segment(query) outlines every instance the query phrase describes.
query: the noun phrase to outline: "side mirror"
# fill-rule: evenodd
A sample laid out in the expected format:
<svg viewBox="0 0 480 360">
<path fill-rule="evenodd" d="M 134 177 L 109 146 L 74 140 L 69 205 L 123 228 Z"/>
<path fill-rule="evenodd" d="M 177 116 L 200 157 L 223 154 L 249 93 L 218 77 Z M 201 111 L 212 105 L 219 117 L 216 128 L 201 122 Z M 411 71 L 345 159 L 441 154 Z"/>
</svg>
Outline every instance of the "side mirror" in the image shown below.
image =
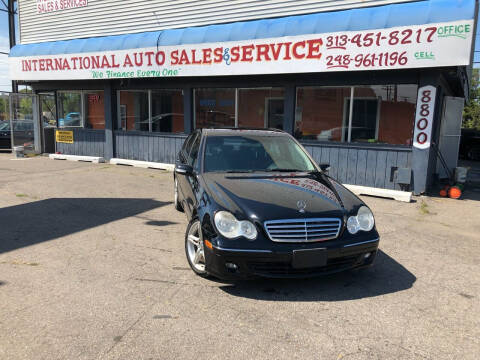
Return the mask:
<svg viewBox="0 0 480 360">
<path fill-rule="evenodd" d="M 328 172 L 330 168 L 330 164 L 324 163 L 320 164 L 319 165 L 320 169 L 324 172 Z"/>
<path fill-rule="evenodd" d="M 175 171 L 177 174 L 186 175 L 192 175 L 193 173 L 193 167 L 189 165 L 185 164 L 177 164 L 175 167 Z"/>
</svg>

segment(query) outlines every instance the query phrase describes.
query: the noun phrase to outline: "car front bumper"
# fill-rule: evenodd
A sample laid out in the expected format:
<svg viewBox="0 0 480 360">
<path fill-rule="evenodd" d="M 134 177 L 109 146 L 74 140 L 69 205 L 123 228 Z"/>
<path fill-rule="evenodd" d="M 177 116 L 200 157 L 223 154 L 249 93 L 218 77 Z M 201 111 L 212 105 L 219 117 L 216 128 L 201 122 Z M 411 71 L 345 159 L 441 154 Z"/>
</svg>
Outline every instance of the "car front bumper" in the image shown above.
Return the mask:
<svg viewBox="0 0 480 360">
<path fill-rule="evenodd" d="M 357 268 L 367 267 L 372 265 L 378 249 L 379 238 L 356 242 L 333 248 L 324 248 L 320 245 L 315 249 L 308 249 L 312 251 L 320 251 L 325 258 L 319 266 L 311 265 L 311 258 L 308 264 L 303 264 L 297 258 L 294 262 L 294 251 L 253 250 L 231 249 L 212 246 L 212 248 L 204 247 L 208 272 L 219 278 L 229 280 L 260 277 L 273 278 L 302 278 L 319 276 Z"/>
<path fill-rule="evenodd" d="M 7 149 L 11 149 L 11 144 L 10 137 L 0 137 L 0 149 L 4 150 Z"/>
</svg>

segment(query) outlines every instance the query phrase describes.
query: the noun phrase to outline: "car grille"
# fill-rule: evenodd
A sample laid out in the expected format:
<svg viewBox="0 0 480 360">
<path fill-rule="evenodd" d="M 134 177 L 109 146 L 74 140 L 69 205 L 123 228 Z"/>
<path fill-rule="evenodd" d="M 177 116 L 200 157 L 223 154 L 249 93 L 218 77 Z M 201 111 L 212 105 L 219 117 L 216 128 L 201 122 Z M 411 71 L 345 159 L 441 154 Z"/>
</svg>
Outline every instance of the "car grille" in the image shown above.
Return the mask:
<svg viewBox="0 0 480 360">
<path fill-rule="evenodd" d="M 292 219 L 267 221 L 264 223 L 266 232 L 272 241 L 279 242 L 310 242 L 330 240 L 338 237 L 341 227 L 341 220 L 337 218 L 310 218 L 308 219 Z"/>
<path fill-rule="evenodd" d="M 255 274 L 269 276 L 306 276 L 320 274 L 326 274 L 346 270 L 360 264 L 361 257 L 358 255 L 329 259 L 326 266 L 299 269 L 293 268 L 291 264 L 287 262 L 250 262 L 247 264 L 249 267 Z"/>
</svg>

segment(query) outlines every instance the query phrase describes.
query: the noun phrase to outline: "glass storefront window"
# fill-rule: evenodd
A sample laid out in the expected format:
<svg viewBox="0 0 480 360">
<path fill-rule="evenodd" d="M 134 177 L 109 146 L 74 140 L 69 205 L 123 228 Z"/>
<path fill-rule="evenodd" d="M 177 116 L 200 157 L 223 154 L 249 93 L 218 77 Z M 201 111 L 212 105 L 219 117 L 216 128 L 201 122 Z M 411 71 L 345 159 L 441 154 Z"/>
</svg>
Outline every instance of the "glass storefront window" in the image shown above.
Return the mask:
<svg viewBox="0 0 480 360">
<path fill-rule="evenodd" d="M 295 120 L 295 135 L 298 139 L 323 141 L 384 143 L 388 144 L 411 145 L 412 136 L 416 105 L 417 85 L 374 85 L 372 86 L 337 87 L 298 87 Z M 350 97 L 353 89 L 353 107 L 350 103 Z M 350 109 L 352 109 L 352 113 L 350 117 Z"/>
<path fill-rule="evenodd" d="M 119 111 L 120 109 L 118 128 L 128 131 L 134 130 L 139 131 L 149 131 L 149 108 L 148 91 L 120 91 Z"/>
<path fill-rule="evenodd" d="M 416 108 L 416 104 L 418 87 L 413 85 L 385 85 L 363 86 L 355 87 L 354 104 L 353 108 L 351 141 L 364 142 L 373 142 L 402 145 L 411 145 Z"/>
<path fill-rule="evenodd" d="M 104 100 L 104 91 L 90 91 L 84 93 L 85 109 L 85 127 L 93 129 L 105 129 L 105 123 Z"/>
<path fill-rule="evenodd" d="M 295 115 L 295 125 L 294 130 L 296 138 L 307 140 L 332 141 L 342 141 L 345 127 L 345 121 L 348 122 L 349 112 L 348 101 L 351 95 L 351 87 L 297 87 L 297 99 Z"/>
<path fill-rule="evenodd" d="M 179 133 L 184 132 L 184 121 L 183 98 L 183 94 L 182 90 L 152 90 L 151 95 L 152 120 L 151 131 L 154 132 Z"/>
<path fill-rule="evenodd" d="M 39 108 L 42 121 L 42 128 L 48 128 L 54 127 L 57 125 L 56 116 L 56 110 L 55 97 L 54 93 L 40 93 L 39 96 L 40 106 Z"/>
<path fill-rule="evenodd" d="M 224 126 L 229 127 L 235 127 L 235 89 L 213 88 L 207 89 L 195 89 L 195 98 L 194 102 L 195 106 L 195 128 L 216 127 Z"/>
<path fill-rule="evenodd" d="M 241 127 L 268 128 L 274 128 L 283 129 L 284 113 L 284 88 L 240 88 L 238 91 L 238 126 Z"/>
<path fill-rule="evenodd" d="M 59 91 L 57 95 L 58 101 L 58 117 L 59 115 L 58 126 L 61 127 L 79 127 L 83 126 L 83 108 L 82 91 Z"/>
</svg>

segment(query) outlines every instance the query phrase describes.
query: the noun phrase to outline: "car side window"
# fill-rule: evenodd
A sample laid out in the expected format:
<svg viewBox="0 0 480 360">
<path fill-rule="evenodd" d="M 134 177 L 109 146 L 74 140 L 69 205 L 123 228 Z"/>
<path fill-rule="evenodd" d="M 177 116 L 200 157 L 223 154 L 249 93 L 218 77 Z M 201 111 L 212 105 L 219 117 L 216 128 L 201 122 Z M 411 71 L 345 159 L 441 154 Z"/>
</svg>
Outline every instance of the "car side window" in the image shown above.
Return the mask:
<svg viewBox="0 0 480 360">
<path fill-rule="evenodd" d="M 183 145 L 181 152 L 181 160 L 186 161 L 188 157 L 188 155 L 191 149 L 192 140 L 195 138 L 196 133 L 193 133 L 188 136 Z"/>
<path fill-rule="evenodd" d="M 191 149 L 188 157 L 187 162 L 190 166 L 194 166 L 195 163 L 197 159 L 200 145 L 201 135 L 200 133 L 197 133 L 197 135 L 194 139 L 192 143 Z"/>
</svg>

